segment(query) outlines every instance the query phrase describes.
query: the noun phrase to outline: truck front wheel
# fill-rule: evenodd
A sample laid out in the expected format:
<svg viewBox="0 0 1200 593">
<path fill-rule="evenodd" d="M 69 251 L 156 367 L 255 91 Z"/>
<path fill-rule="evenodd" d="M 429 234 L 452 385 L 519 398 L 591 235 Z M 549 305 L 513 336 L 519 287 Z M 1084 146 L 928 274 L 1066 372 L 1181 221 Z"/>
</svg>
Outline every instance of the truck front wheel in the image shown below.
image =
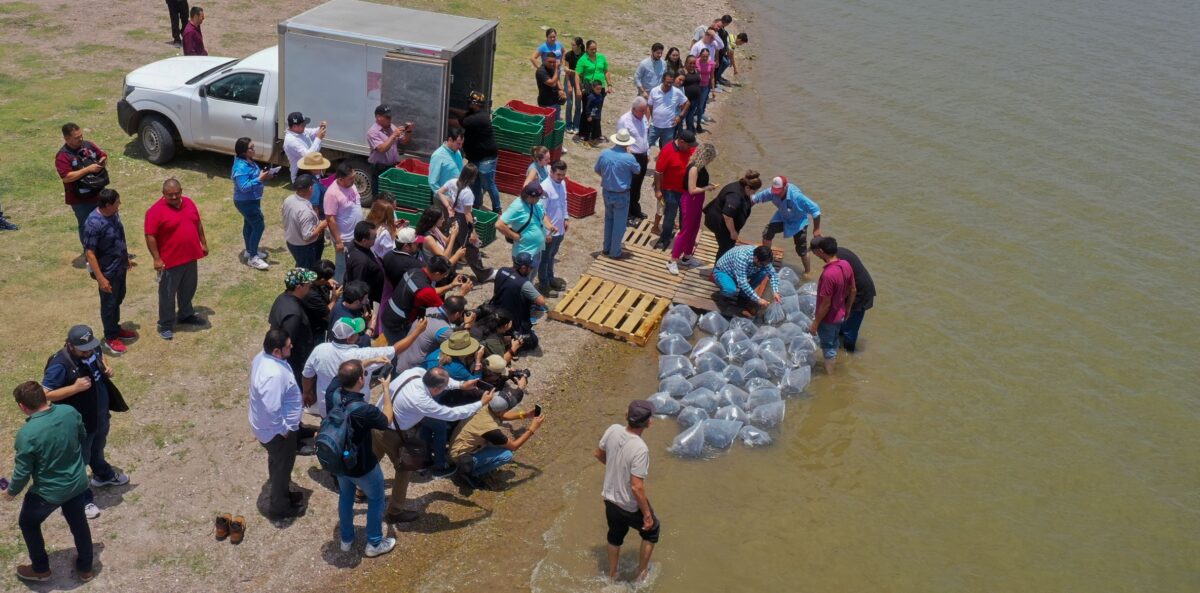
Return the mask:
<svg viewBox="0 0 1200 593">
<path fill-rule="evenodd" d="M 373 168 L 366 160 L 358 158 L 351 158 L 346 161 L 353 171 L 356 188 L 360 196 L 360 202 L 363 207 L 370 207 L 375 198 L 372 187 L 373 183 Z"/>
<path fill-rule="evenodd" d="M 171 130 L 170 123 L 158 115 L 146 115 L 139 124 L 139 136 L 143 149 L 146 153 L 149 161 L 159 165 L 167 163 L 174 157 L 176 150 L 176 142 Z"/>
</svg>

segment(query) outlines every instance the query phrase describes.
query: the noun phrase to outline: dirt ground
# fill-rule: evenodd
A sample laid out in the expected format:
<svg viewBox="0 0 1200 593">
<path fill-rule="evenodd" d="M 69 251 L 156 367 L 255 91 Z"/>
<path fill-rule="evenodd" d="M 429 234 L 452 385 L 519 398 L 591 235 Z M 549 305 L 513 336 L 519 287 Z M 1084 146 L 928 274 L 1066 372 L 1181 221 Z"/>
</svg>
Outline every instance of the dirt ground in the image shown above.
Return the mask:
<svg viewBox="0 0 1200 593">
<path fill-rule="evenodd" d="M 461 492 L 447 480 L 415 482 L 410 489 L 410 507 L 424 511 L 423 518 L 396 531 L 398 550 L 378 561 L 361 558 L 361 540 L 353 553 L 341 553 L 336 542 L 336 494 L 311 457 L 299 457 L 293 479 L 309 503 L 306 515 L 286 525 L 273 525 L 255 509 L 265 480 L 265 453 L 247 429 L 245 377 L 266 328 L 265 318 L 289 259 L 275 214 L 288 189 L 276 182 L 263 197 L 268 226 L 264 241 L 275 267 L 262 274 L 236 263 L 241 224 L 229 201 L 228 157 L 187 152 L 165 167 L 151 166 L 116 126 L 115 107 L 123 71 L 179 52 L 169 46 L 169 24 L 163 3 L 113 0 L 88 6 L 86 22 L 79 18 L 80 6 L 49 0 L 0 3 L 0 87 L 22 91 L 0 94 L 0 156 L 10 166 L 0 167 L 0 193 L 6 213 L 24 226 L 22 232 L 0 234 L 0 297 L 18 305 L 0 310 L 0 341 L 23 345 L 0 354 L 0 380 L 5 387 L 39 376 L 44 359 L 58 348 L 68 326 L 83 321 L 98 327 L 94 284 L 69 263 L 76 253 L 73 220 L 62 204 L 61 187 L 49 167 L 61 122 L 77 118 L 89 137 L 109 151 L 114 187 L 121 187 L 131 249 L 146 264 L 132 275 L 123 317 L 145 335 L 112 365 L 134 411 L 115 417 L 108 458 L 131 475 L 131 484 L 97 492 L 103 515 L 91 523 L 100 569 L 93 591 L 230 591 L 374 589 L 381 585 L 402 589 L 447 590 L 425 583 L 432 566 L 463 566 L 496 574 L 490 590 L 524 590 L 557 494 L 581 464 L 590 463 L 592 433 L 620 417 L 620 410 L 594 410 L 587 405 L 588 393 L 605 388 L 605 378 L 633 357 L 655 354 L 547 319 L 537 326 L 545 355 L 526 356 L 518 363 L 534 370 L 529 403 L 541 403 L 550 414 L 541 432 L 520 451 L 504 492 Z M 614 88 L 606 107 L 604 131 L 609 134 L 633 97 L 631 74 L 653 40 L 683 47 L 695 26 L 729 10 L 724 2 L 683 1 L 669 14 L 626 0 L 596 5 L 581 2 L 561 18 L 535 15 L 533 1 L 419 2 L 403 4 L 501 20 L 495 95 L 499 104 L 514 97 L 532 102 L 535 94 L 528 56 L 546 26 L 557 26 L 561 37 L 594 37 L 611 62 Z M 205 216 L 212 254 L 201 263 L 201 288 L 195 302 L 213 326 L 200 332 L 180 332 L 171 344 L 154 337 L 155 301 L 148 257 L 138 235 L 142 216 L 166 176 L 178 176 Z M 275 42 L 274 22 L 319 3 L 314 0 L 216 0 L 202 3 L 208 16 L 204 28 L 210 55 L 242 56 Z M 589 265 L 602 242 L 603 200 L 594 216 L 573 221 L 560 255 L 557 273 L 572 283 Z M 28 560 L 15 525 L 19 502 L 0 506 L 0 520 L 11 526 L 0 535 L 0 589 L 22 590 L 10 569 Z M 57 516 L 45 528 L 55 579 L 32 590 L 72 590 L 70 537 Z M 212 540 L 212 516 L 220 511 L 247 517 L 247 540 L 238 547 Z M 591 168 L 599 151 L 568 142 L 569 176 L 589 186 L 600 186 Z M 21 420 L 11 409 L 0 412 L 0 441 L 6 448 Z M 490 265 L 506 265 L 509 245 L 499 240 L 485 251 Z M 710 111 L 718 119 L 735 94 L 723 94 Z M 15 158 L 25 146 L 38 146 L 33 165 Z M 20 199 L 27 179 L 34 179 L 35 199 Z M 471 294 L 472 304 L 489 298 L 492 291 L 486 287 Z M 641 205 L 653 211 L 653 196 L 647 187 Z M 75 96 L 64 101 L 57 85 Z"/>
</svg>

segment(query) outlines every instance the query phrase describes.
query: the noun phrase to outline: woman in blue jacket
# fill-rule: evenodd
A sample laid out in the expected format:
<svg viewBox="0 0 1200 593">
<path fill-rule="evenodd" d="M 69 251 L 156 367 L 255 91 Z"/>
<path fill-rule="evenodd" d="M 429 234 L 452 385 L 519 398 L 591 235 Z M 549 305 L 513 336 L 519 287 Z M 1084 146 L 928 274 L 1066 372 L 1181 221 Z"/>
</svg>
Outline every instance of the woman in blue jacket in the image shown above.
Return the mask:
<svg viewBox="0 0 1200 593">
<path fill-rule="evenodd" d="M 253 160 L 256 154 L 254 142 L 248 137 L 241 137 L 235 143 L 235 157 L 232 168 L 231 177 L 234 187 L 233 200 L 235 206 L 244 219 L 242 232 L 244 243 L 244 249 L 240 258 L 249 266 L 259 270 L 267 270 L 269 266 L 266 261 L 267 254 L 259 249 L 259 244 L 265 229 L 265 222 L 261 206 L 264 182 L 278 172 L 279 168 L 262 169 Z"/>
</svg>

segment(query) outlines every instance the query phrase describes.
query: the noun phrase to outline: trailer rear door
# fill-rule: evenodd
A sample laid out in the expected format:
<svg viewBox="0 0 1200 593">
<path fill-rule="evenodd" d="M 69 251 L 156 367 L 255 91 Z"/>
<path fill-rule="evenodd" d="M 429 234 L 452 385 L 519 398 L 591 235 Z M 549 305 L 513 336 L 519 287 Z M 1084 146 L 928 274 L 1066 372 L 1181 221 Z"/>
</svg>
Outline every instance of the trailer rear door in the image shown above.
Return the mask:
<svg viewBox="0 0 1200 593">
<path fill-rule="evenodd" d="M 383 58 L 381 88 L 381 102 L 391 106 L 394 124 L 401 125 L 407 121 L 413 122 L 416 129 L 409 144 L 403 147 L 403 152 L 428 158 L 442 143 L 445 137 L 447 114 L 445 110 L 447 103 L 446 91 L 449 87 L 449 72 L 448 63 L 442 59 L 391 52 Z"/>
</svg>

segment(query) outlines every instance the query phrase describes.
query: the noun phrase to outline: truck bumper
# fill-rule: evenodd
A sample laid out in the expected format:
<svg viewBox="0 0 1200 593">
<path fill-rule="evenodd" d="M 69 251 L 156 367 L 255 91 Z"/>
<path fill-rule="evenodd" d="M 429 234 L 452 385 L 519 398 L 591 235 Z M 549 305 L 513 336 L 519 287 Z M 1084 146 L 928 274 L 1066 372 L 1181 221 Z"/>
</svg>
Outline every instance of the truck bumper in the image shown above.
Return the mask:
<svg viewBox="0 0 1200 593">
<path fill-rule="evenodd" d="M 117 114 L 119 126 L 124 130 L 127 135 L 134 135 L 137 129 L 133 126 L 137 110 L 127 101 L 123 99 L 118 101 L 117 106 Z"/>
</svg>

